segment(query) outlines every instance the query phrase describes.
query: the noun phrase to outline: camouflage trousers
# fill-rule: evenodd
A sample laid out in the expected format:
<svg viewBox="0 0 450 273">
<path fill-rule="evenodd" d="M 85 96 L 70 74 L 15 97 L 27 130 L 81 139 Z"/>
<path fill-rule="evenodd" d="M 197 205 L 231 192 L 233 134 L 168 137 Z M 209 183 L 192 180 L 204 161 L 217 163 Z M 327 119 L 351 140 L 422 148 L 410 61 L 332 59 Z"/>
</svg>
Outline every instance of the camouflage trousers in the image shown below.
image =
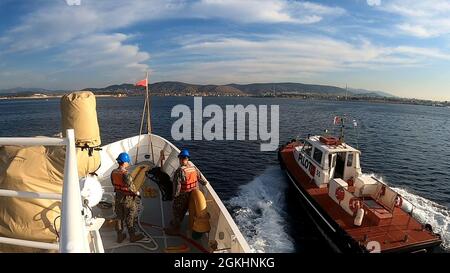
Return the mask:
<svg viewBox="0 0 450 273">
<path fill-rule="evenodd" d="M 137 197 L 123 194 L 119 192 L 116 192 L 115 201 L 115 212 L 117 216 L 118 226 L 116 227 L 117 231 L 122 231 L 125 223 L 129 233 L 135 233 L 135 223 L 137 220 L 138 206 L 140 199 Z"/>
<path fill-rule="evenodd" d="M 173 211 L 173 219 L 170 223 L 170 224 L 173 228 L 178 229 L 180 226 L 189 207 L 189 202 L 190 192 L 183 192 L 185 193 L 181 193 L 176 197 L 174 198 L 172 207 Z"/>
</svg>

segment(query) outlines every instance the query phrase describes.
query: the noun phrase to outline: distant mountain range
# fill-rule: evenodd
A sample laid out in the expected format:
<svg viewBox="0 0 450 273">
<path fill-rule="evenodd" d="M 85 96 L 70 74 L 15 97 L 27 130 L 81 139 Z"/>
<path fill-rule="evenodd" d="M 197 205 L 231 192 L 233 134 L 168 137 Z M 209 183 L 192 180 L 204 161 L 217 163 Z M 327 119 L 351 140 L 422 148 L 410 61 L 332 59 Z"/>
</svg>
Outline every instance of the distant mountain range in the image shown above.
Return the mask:
<svg viewBox="0 0 450 273">
<path fill-rule="evenodd" d="M 181 82 L 168 81 L 150 84 L 149 87 L 152 93 L 168 95 L 214 95 L 245 96 L 258 96 L 288 94 L 315 94 L 336 96 L 379 97 L 395 97 L 388 93 L 380 91 L 373 91 L 361 89 L 347 89 L 334 86 L 296 83 L 264 83 L 242 84 L 212 85 L 206 85 L 192 84 Z M 83 90 L 90 90 L 97 94 L 114 93 L 128 93 L 132 94 L 139 89 L 132 84 L 122 84 L 118 85 L 113 85 L 102 88 L 86 88 Z M 54 94 L 68 91 L 57 91 L 38 88 L 13 88 L 11 89 L 0 90 L 0 94 L 4 95 L 8 94 L 32 94 L 37 93 Z"/>
<path fill-rule="evenodd" d="M 349 88 L 349 92 L 350 91 L 355 94 L 362 94 L 368 96 L 372 96 L 370 95 L 385 97 L 392 98 L 397 97 L 389 93 L 382 91 L 374 91 L 363 89 L 357 89 Z"/>
<path fill-rule="evenodd" d="M 10 94 L 17 93 L 21 93 L 38 92 L 50 92 L 53 90 L 49 90 L 40 88 L 30 88 L 16 87 L 18 88 L 13 88 L 0 90 L 0 93 L 12 93 Z"/>
<path fill-rule="evenodd" d="M 258 96 L 271 94 L 275 95 L 283 93 L 286 94 L 318 94 L 340 96 L 360 96 L 383 97 L 395 97 L 388 93 L 380 91 L 373 91 L 361 89 L 347 89 L 334 86 L 297 83 L 264 83 L 242 84 L 212 85 L 202 85 L 168 81 L 150 84 L 149 87 L 152 93 L 169 94 L 179 95 L 188 94 L 194 95 L 199 94 L 244 95 L 251 95 Z M 87 88 L 84 90 L 90 90 L 94 92 L 107 92 L 132 91 L 137 89 L 133 84 L 122 84 L 120 85 L 114 85 L 103 88 Z"/>
</svg>

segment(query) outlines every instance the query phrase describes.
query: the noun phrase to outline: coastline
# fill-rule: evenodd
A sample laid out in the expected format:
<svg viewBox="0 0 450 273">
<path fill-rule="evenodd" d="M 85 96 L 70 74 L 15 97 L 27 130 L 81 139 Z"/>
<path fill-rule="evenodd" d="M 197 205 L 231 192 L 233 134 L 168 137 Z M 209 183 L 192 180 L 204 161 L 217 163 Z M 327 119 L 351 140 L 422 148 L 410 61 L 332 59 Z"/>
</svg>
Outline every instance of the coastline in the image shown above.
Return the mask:
<svg viewBox="0 0 450 273">
<path fill-rule="evenodd" d="M 416 99 L 396 98 L 381 98 L 359 97 L 350 97 L 346 98 L 342 97 L 305 95 L 291 96 L 282 95 L 278 96 L 250 95 L 242 96 L 244 95 L 232 95 L 228 94 L 224 95 L 220 94 L 215 95 L 209 94 L 167 94 L 153 93 L 152 96 L 165 97 L 233 97 L 238 98 L 243 97 L 247 98 L 251 97 L 256 99 L 260 98 L 275 99 L 295 99 L 305 101 L 330 101 L 353 102 L 367 102 L 377 104 L 389 104 L 418 105 L 443 108 L 450 108 L 450 104 L 447 102 L 440 102 Z M 26 96 L 0 96 L 0 101 L 19 100 L 39 100 L 60 99 L 64 94 L 59 94 L 57 95 L 48 95 Z M 96 94 L 94 93 L 97 98 L 122 98 L 139 96 L 142 94 Z"/>
<path fill-rule="evenodd" d="M 0 100 L 40 100 L 53 99 L 60 98 L 64 95 L 49 95 L 47 96 L 9 96 L 1 97 L 0 95 Z M 111 94 L 112 95 L 102 94 L 96 95 L 98 94 L 94 95 L 99 98 L 102 97 L 115 97 L 119 98 L 128 97 L 126 96 L 119 96 Z"/>
</svg>

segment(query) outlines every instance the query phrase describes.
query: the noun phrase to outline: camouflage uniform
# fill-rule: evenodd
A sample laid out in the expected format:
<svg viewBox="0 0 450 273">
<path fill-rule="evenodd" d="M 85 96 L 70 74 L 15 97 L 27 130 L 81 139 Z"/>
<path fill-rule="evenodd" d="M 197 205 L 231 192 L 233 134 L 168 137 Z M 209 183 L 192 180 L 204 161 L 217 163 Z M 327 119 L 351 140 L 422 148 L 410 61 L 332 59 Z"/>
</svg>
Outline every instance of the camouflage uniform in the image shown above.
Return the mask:
<svg viewBox="0 0 450 273">
<path fill-rule="evenodd" d="M 138 203 L 136 199 L 138 199 L 137 195 L 130 195 L 116 190 L 115 199 L 115 212 L 117 216 L 118 224 L 116 227 L 117 231 L 120 232 L 123 230 L 123 225 L 126 225 L 129 233 L 134 233 L 135 231 L 134 225 L 137 218 L 138 208 Z M 128 172 L 124 172 L 123 176 L 123 180 L 128 187 L 131 192 L 136 193 L 136 190 L 132 178 Z M 123 167 L 119 167 L 118 170 Z"/>
<path fill-rule="evenodd" d="M 177 230 L 180 226 L 189 207 L 190 192 L 181 192 L 181 184 L 186 182 L 186 177 L 184 172 L 181 166 L 175 171 L 174 178 L 174 198 L 172 207 L 173 211 L 173 220 L 170 222 L 171 228 Z M 197 181 L 203 185 L 208 184 L 205 178 L 195 166 L 197 173 Z M 193 165 L 189 160 L 188 164 L 193 167 Z M 197 187 L 198 189 L 198 182 Z"/>
</svg>

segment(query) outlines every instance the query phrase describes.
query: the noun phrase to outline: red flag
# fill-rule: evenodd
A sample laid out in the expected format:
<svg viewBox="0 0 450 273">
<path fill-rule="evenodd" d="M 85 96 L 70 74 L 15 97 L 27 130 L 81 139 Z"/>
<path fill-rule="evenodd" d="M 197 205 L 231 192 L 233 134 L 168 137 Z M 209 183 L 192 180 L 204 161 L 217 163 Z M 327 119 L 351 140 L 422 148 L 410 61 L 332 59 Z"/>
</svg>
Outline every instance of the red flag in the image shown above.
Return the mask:
<svg viewBox="0 0 450 273">
<path fill-rule="evenodd" d="M 146 79 L 142 80 L 141 80 L 135 83 L 135 86 L 141 86 L 146 87 L 148 84 L 148 80 Z"/>
<path fill-rule="evenodd" d="M 337 116 L 335 117 L 334 118 L 334 125 L 337 125 L 341 123 L 341 118 Z"/>
</svg>

